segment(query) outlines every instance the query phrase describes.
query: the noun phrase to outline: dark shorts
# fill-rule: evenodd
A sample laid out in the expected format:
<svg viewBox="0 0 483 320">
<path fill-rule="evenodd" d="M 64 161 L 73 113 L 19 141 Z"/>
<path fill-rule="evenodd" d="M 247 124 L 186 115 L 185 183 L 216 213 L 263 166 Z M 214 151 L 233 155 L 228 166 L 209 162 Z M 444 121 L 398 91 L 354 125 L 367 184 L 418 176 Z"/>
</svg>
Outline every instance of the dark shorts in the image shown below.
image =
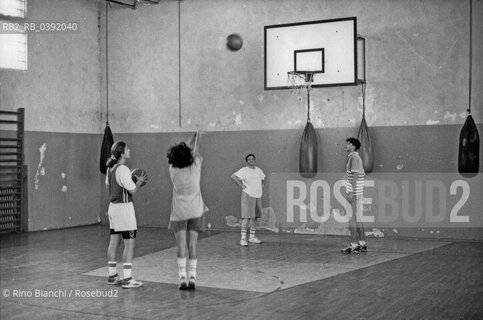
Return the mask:
<svg viewBox="0 0 483 320">
<path fill-rule="evenodd" d="M 138 230 L 124 231 L 115 231 L 114 229 L 110 229 L 110 233 L 111 235 L 116 234 L 121 234 L 122 238 L 125 239 L 135 239 L 136 237 L 136 231 Z"/>
<path fill-rule="evenodd" d="M 205 219 L 203 214 L 202 216 L 198 218 L 180 221 L 170 221 L 168 227 L 168 229 L 174 231 L 174 232 L 184 230 L 190 231 L 191 230 L 200 232 L 204 232 L 205 230 Z"/>
</svg>

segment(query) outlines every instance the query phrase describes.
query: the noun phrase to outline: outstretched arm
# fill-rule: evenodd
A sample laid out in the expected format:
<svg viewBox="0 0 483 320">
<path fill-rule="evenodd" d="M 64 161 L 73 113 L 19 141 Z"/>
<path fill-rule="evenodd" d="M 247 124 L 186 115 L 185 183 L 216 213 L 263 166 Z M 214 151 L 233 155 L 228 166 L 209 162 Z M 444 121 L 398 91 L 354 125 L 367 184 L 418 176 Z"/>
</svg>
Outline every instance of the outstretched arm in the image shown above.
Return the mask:
<svg viewBox="0 0 483 320">
<path fill-rule="evenodd" d="M 191 138 L 188 142 L 188 146 L 192 149 L 193 157 L 200 156 L 200 150 L 201 136 L 202 132 L 198 131 L 191 137 Z"/>
<path fill-rule="evenodd" d="M 195 145 L 195 141 L 197 136 L 197 132 L 188 140 L 187 145 L 192 149 L 193 149 Z"/>
</svg>

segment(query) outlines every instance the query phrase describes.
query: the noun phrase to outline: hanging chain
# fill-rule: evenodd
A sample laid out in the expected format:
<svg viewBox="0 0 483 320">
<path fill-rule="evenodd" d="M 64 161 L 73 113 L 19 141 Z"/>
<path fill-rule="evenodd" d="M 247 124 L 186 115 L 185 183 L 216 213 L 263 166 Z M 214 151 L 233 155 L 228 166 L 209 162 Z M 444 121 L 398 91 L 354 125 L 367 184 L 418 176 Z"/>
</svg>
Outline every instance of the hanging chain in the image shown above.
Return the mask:
<svg viewBox="0 0 483 320">
<path fill-rule="evenodd" d="M 469 42 L 470 40 L 469 47 L 469 100 L 467 112 L 471 115 L 471 102 L 472 92 L 471 93 L 472 85 L 472 0 L 470 0 L 470 25 Z"/>
</svg>

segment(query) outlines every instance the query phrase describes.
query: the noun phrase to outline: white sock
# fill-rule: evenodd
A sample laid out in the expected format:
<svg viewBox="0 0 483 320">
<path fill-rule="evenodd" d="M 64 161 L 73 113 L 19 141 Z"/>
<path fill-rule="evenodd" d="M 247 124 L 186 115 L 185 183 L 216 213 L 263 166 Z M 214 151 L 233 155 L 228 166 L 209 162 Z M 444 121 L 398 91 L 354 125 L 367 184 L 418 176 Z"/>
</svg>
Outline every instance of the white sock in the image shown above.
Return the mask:
<svg viewBox="0 0 483 320">
<path fill-rule="evenodd" d="M 246 236 L 247 232 L 246 230 L 241 230 L 241 240 L 246 240 Z"/>
<path fill-rule="evenodd" d="M 367 243 L 365 241 L 359 241 L 359 245 L 363 246 Z"/>
<path fill-rule="evenodd" d="M 116 265 L 117 267 L 117 262 L 115 261 L 108 261 L 108 274 L 109 276 L 113 276 L 117 274 L 117 270 Z"/>
<path fill-rule="evenodd" d="M 132 277 L 132 263 L 123 263 L 123 277 L 124 279 L 128 279 Z"/>
<path fill-rule="evenodd" d="M 354 248 L 356 248 L 358 244 L 356 243 L 351 243 L 351 246 Z"/>
<path fill-rule="evenodd" d="M 253 239 L 255 236 L 255 229 L 250 229 L 250 239 Z"/>
<path fill-rule="evenodd" d="M 189 272 L 190 278 L 193 277 L 196 279 L 197 260 L 198 259 L 189 259 L 188 264 L 189 262 Z"/>
<path fill-rule="evenodd" d="M 185 277 L 185 278 L 187 277 L 186 270 L 186 264 L 187 260 L 186 257 L 178 257 L 177 260 L 179 276 L 180 278 Z"/>
</svg>

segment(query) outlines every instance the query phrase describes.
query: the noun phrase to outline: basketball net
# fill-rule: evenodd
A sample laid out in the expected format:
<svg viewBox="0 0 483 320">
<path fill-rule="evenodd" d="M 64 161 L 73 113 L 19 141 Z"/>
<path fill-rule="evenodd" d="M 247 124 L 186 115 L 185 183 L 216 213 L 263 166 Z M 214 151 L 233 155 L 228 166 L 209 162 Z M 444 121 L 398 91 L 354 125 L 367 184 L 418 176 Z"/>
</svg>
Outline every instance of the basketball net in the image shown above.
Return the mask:
<svg viewBox="0 0 483 320">
<path fill-rule="evenodd" d="M 288 87 L 292 89 L 292 94 L 297 94 L 300 98 L 305 88 L 306 89 L 307 99 L 307 121 L 310 122 L 310 89 L 314 79 L 314 72 L 310 71 L 288 71 Z"/>
<path fill-rule="evenodd" d="M 311 86 L 313 82 L 314 78 L 314 72 L 308 71 L 290 71 L 286 74 L 288 74 L 287 83 L 288 81 L 288 86 L 292 91 L 293 94 L 297 94 L 299 95 L 302 93 L 303 89 L 309 89 Z"/>
</svg>

